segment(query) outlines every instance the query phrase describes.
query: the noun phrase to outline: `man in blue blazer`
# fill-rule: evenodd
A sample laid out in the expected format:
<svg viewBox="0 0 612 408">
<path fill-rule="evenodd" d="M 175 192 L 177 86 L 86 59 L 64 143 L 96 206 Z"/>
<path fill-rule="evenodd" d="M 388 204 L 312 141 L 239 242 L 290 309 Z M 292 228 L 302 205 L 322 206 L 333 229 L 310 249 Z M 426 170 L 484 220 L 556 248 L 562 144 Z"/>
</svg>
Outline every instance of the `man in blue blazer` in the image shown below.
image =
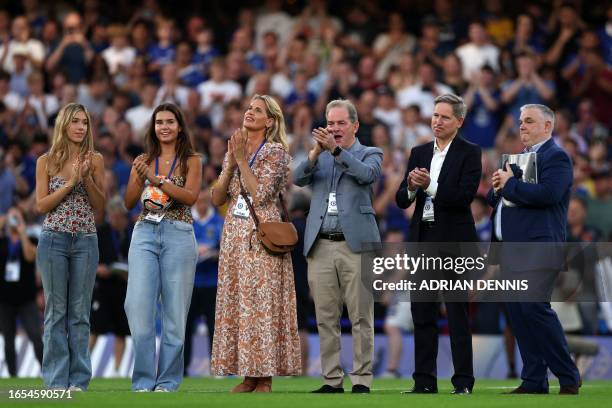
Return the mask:
<svg viewBox="0 0 612 408">
<path fill-rule="evenodd" d="M 470 205 L 477 191 L 481 176 L 481 149 L 457 134 L 463 123 L 468 108 L 458 95 L 447 94 L 436 97 L 431 123 L 435 141 L 414 147 L 411 152 L 405 178 L 396 194 L 396 203 L 401 208 L 407 208 L 416 201 L 410 229 L 410 241 L 428 243 L 433 247 L 432 243 L 443 243 L 478 242 L 474 220 L 470 209 Z M 440 306 L 439 302 L 411 301 L 411 310 L 414 324 L 415 356 L 414 386 L 409 393 L 438 393 L 436 361 L 438 350 L 438 321 Z M 464 301 L 446 301 L 453 363 L 455 372 L 451 380 L 453 384 L 453 394 L 471 394 L 474 385 L 472 343 L 468 314 L 468 304 Z M 431 255 L 439 256 L 437 248 Z"/>
<path fill-rule="evenodd" d="M 325 384 L 313 392 L 320 393 L 344 393 L 343 384 L 344 373 L 340 364 L 340 319 L 345 302 L 352 326 L 353 344 L 353 370 L 349 375 L 353 386 L 352 393 L 369 393 L 372 381 L 372 363 L 374 347 L 374 331 L 373 296 L 361 282 L 361 253 L 365 243 L 380 243 L 380 237 L 372 205 L 373 185 L 380 175 L 383 154 L 380 149 L 361 145 L 355 136 L 359 128 L 356 108 L 349 100 L 334 100 L 327 105 L 326 112 L 327 128 L 313 129 L 314 145 L 306 160 L 294 170 L 294 183 L 299 186 L 311 186 L 313 191 L 304 238 L 304 253 L 308 262 L 308 280 L 315 307 L 320 344 L 321 367 Z"/>
<path fill-rule="evenodd" d="M 504 242 L 566 242 L 566 222 L 573 172 L 570 158 L 551 138 L 555 118 L 552 110 L 545 105 L 529 104 L 522 107 L 519 124 L 520 137 L 526 151 L 537 151 L 537 184 L 526 183 L 515 176 L 509 164 L 495 172 L 492 178 L 493 187 L 488 196 L 489 204 L 494 207 L 494 240 Z M 547 299 L 537 302 L 511 302 L 506 304 L 512 328 L 517 340 L 523 363 L 522 383 L 510 393 L 519 394 L 548 394 L 547 368 L 559 378 L 560 394 L 578 394 L 581 381 L 579 373 L 570 355 L 562 327 L 556 314 Z M 505 276 L 520 275 L 531 277 L 537 280 L 544 276 L 555 276 L 564 263 L 563 257 L 555 254 L 549 257 L 551 244 L 531 245 L 525 247 L 532 256 L 512 254 L 501 244 L 501 266 Z M 517 205 L 503 206 L 502 197 Z"/>
</svg>

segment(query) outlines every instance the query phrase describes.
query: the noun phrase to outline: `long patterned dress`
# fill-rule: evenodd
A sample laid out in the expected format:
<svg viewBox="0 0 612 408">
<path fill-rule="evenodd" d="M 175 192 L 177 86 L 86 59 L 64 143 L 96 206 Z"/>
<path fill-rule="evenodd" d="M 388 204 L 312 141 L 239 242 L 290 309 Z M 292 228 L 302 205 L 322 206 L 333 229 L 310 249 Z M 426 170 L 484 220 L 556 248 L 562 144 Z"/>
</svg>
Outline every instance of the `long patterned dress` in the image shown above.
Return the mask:
<svg viewBox="0 0 612 408">
<path fill-rule="evenodd" d="M 296 301 L 293 270 L 290 254 L 275 256 L 268 254 L 253 232 L 255 227 L 252 217 L 242 218 L 233 215 L 234 206 L 240 194 L 237 170 L 232 177 L 228 190 L 229 205 L 222 236 L 219 265 L 215 323 L 211 368 L 214 375 L 233 375 L 257 377 L 299 375 L 301 370 L 300 344 L 298 334 L 296 312 Z M 276 204 L 279 192 L 285 185 L 288 177 L 290 156 L 280 143 L 266 142 L 260 150 L 251 168 L 258 182 L 256 212 L 260 222 L 280 220 L 280 212 Z M 222 170 L 227 172 L 227 155 Z"/>
</svg>

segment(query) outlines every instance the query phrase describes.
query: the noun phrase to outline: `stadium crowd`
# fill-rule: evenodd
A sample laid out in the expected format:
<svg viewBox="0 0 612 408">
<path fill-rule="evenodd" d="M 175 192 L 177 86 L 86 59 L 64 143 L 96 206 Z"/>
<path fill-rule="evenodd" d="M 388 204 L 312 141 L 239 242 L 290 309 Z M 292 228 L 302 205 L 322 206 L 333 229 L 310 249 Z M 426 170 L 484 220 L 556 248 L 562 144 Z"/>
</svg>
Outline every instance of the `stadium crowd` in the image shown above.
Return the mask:
<svg viewBox="0 0 612 408">
<path fill-rule="evenodd" d="M 286 2 L 277 0 L 232 2 L 228 5 L 200 5 L 190 2 L 179 10 L 167 1 L 146 0 L 115 13 L 120 2 L 92 0 L 56 2 L 23 0 L 17 4 L 0 6 L 0 228 L 2 237 L 11 211 L 21 214 L 29 236 L 34 243 L 40 232 L 42 219 L 35 209 L 35 160 L 49 149 L 54 120 L 59 109 L 72 101 L 85 105 L 92 115 L 95 147 L 104 156 L 107 209 L 95 215 L 100 239 L 100 262 L 92 307 L 92 347 L 98 334 L 113 333 L 121 339 L 129 334 L 122 305 L 125 297 L 127 251 L 138 208 L 128 212 L 121 204 L 134 158 L 143 152 L 143 137 L 148 120 L 158 103 L 173 102 L 182 108 L 203 165 L 203 190 L 211 188 L 220 173 L 229 137 L 242 123 L 242 116 L 253 94 L 271 94 L 280 103 L 287 122 L 293 168 L 307 156 L 313 142 L 312 128 L 325 125 L 325 105 L 332 99 L 345 98 L 354 101 L 359 115 L 359 143 L 380 148 L 384 153 L 382 175 L 375 186 L 374 208 L 383 241 L 407 241 L 411 210 L 400 210 L 394 201 L 412 147 L 433 139 L 429 123 L 436 96 L 451 92 L 463 97 L 469 109 L 461 135 L 483 148 L 481 181 L 472 210 L 482 242 L 491 239 L 490 211 L 484 199 L 501 154 L 521 151 L 517 120 L 520 106 L 533 102 L 551 106 L 557 115 L 553 138 L 572 158 L 574 175 L 573 196 L 569 206 L 568 235 L 571 241 L 610 241 L 612 237 L 612 186 L 610 134 L 612 115 L 612 2 L 532 1 L 516 4 L 502 0 L 460 2 L 451 0 L 382 2 L 317 0 Z M 213 333 L 216 263 L 225 208 L 214 208 L 206 190 L 192 209 L 199 254 L 188 334 L 200 315 L 205 316 L 209 332 Z M 316 327 L 308 293 L 305 261 L 298 247 L 293 255 L 300 329 L 303 334 Z M 612 328 L 597 304 L 577 305 L 578 321 L 569 322 L 566 331 L 578 334 L 610 334 Z M 470 312 L 475 333 L 501 333 L 504 328 L 498 313 L 476 303 Z M 287 185 L 289 209 L 300 232 L 310 200 L 309 190 Z M 16 308 L 5 303 L 5 283 L 0 282 L 0 317 L 4 326 Z M 376 304 L 377 330 L 397 333 L 391 321 L 384 325 L 385 305 Z M 40 278 L 27 283 L 38 286 L 38 309 L 43 305 Z M 124 341 L 116 342 L 116 362 L 123 352 Z"/>
</svg>

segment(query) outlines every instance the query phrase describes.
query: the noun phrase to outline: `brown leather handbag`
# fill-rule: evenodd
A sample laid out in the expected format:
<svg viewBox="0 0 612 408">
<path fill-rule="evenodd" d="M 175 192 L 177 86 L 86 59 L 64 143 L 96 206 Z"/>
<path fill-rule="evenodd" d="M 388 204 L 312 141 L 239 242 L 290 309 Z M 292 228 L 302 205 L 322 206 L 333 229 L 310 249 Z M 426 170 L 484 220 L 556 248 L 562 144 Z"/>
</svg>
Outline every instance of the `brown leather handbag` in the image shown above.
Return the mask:
<svg viewBox="0 0 612 408">
<path fill-rule="evenodd" d="M 296 228 L 289 220 L 288 212 L 281 193 L 279 191 L 279 199 L 281 204 L 282 212 L 281 217 L 282 221 L 259 222 L 259 220 L 252 204 L 248 197 L 246 192 L 239 177 L 241 194 L 246 202 L 254 221 L 258 238 L 268 253 L 277 256 L 281 256 L 290 251 L 295 247 L 298 241 L 298 236 Z"/>
</svg>

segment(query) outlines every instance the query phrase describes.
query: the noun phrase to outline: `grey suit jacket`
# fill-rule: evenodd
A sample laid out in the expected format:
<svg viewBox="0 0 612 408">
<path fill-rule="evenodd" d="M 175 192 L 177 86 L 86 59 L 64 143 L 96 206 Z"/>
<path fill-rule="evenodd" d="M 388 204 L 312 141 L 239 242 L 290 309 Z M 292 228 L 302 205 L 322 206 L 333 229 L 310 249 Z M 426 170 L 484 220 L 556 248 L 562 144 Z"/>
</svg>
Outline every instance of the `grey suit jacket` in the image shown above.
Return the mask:
<svg viewBox="0 0 612 408">
<path fill-rule="evenodd" d="M 362 244 L 372 242 L 380 243 L 380 236 L 372 205 L 373 185 L 380 175 L 383 153 L 379 148 L 362 146 L 356 138 L 355 144 L 349 150 L 344 150 L 335 158 L 327 151 L 321 153 L 316 162 L 312 163 L 307 159 L 298 165 L 293 174 L 293 183 L 299 186 L 311 185 L 313 192 L 306 227 L 304 241 L 304 255 L 308 256 L 318 236 L 328 205 L 328 200 L 332 185 L 331 179 L 333 166 L 335 165 L 337 182 L 336 198 L 337 202 L 339 222 L 348 245 L 353 252 L 362 252 Z"/>
</svg>

